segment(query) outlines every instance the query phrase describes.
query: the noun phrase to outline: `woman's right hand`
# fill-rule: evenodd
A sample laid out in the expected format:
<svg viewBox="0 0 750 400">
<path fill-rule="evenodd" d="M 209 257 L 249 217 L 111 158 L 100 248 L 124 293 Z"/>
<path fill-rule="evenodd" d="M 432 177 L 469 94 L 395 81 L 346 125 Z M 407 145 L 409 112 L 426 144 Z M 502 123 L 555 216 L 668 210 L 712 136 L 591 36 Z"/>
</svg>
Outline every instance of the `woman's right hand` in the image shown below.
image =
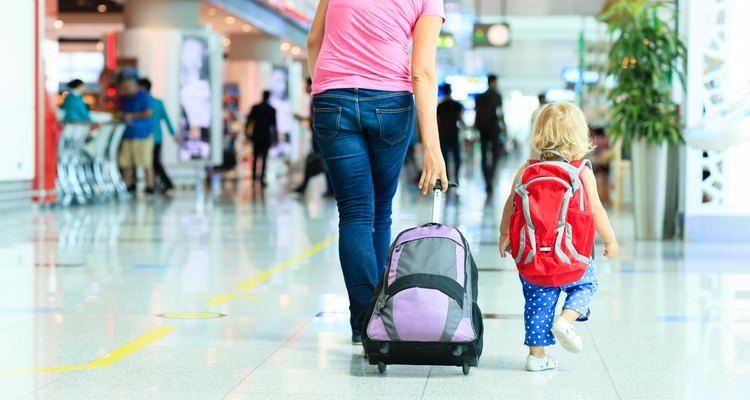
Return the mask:
<svg viewBox="0 0 750 400">
<path fill-rule="evenodd" d="M 435 188 L 437 179 L 441 179 L 441 184 L 443 191 L 447 191 L 449 182 L 447 176 L 445 163 L 440 148 L 436 146 L 429 148 L 425 148 L 422 164 L 422 172 L 418 187 L 422 192 L 423 196 Z"/>
</svg>

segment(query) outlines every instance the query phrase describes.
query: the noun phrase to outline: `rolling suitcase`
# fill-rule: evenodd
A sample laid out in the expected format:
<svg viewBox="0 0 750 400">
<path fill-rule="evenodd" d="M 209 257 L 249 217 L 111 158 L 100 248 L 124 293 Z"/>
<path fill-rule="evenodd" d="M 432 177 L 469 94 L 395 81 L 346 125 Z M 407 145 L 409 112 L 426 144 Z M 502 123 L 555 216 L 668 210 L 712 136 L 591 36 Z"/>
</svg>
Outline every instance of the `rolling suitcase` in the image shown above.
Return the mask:
<svg viewBox="0 0 750 400">
<path fill-rule="evenodd" d="M 478 272 L 467 242 L 461 233 L 456 229 L 439 223 L 441 212 L 441 188 L 439 180 L 434 195 L 432 222 L 400 233 L 390 247 L 385 271 L 376 289 L 363 325 L 363 345 L 370 364 L 377 365 L 380 372 L 384 373 L 387 365 L 394 364 L 460 366 L 467 375 L 471 366 L 477 366 L 482 350 L 483 323 L 481 312 L 477 304 L 478 288 Z"/>
</svg>

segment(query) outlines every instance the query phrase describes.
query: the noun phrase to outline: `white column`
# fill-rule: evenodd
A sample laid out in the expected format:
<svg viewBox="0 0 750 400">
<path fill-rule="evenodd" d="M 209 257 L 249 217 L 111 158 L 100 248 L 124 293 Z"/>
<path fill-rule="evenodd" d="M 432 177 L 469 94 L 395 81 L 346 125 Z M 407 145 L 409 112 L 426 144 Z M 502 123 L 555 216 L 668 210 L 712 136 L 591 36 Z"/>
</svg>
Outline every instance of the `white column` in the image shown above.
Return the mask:
<svg viewBox="0 0 750 400">
<path fill-rule="evenodd" d="M 749 135 L 736 127 L 743 125 L 750 127 L 749 121 L 727 119 L 728 112 L 750 98 L 750 55 L 747 51 L 745 27 L 750 15 L 750 3 L 744 0 L 688 0 L 687 5 L 687 16 L 684 27 L 687 31 L 688 61 L 688 80 L 686 108 L 687 139 L 689 146 L 686 152 L 685 195 L 685 226 L 687 239 L 698 241 L 737 241 L 750 240 L 750 232 L 735 227 L 750 224 L 750 209 L 746 205 L 750 190 L 750 177 L 747 173 L 747 155 L 750 150 Z M 701 136 L 708 138 L 701 141 Z"/>
<path fill-rule="evenodd" d="M 37 76 L 35 74 L 36 50 L 35 44 L 36 38 L 35 22 L 37 17 L 35 5 L 36 1 L 21 1 L 13 4 L 12 13 L 9 9 L 0 14 L 0 36 L 7 39 L 3 41 L 2 52 L 4 62 L 0 63 L 0 85 L 3 89 L 4 95 L 0 97 L 0 120 L 3 124 L 0 135 L 0 183 L 12 181 L 30 181 L 35 176 L 34 151 L 36 118 L 35 105 Z"/>
</svg>

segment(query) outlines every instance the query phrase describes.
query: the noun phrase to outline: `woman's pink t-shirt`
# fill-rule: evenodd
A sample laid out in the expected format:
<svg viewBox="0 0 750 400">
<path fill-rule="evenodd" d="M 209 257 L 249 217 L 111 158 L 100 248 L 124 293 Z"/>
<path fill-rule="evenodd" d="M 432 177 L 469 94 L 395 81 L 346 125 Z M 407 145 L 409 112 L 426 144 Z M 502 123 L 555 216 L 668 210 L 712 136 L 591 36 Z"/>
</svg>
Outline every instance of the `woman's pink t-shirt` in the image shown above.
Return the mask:
<svg viewBox="0 0 750 400">
<path fill-rule="evenodd" d="M 332 89 L 356 88 L 389 91 L 412 91 L 408 48 L 411 42 L 413 29 L 418 19 L 425 16 L 438 16 L 444 19 L 444 9 L 443 0 L 329 0 L 325 23 L 324 41 L 314 69 L 313 95 Z"/>
</svg>

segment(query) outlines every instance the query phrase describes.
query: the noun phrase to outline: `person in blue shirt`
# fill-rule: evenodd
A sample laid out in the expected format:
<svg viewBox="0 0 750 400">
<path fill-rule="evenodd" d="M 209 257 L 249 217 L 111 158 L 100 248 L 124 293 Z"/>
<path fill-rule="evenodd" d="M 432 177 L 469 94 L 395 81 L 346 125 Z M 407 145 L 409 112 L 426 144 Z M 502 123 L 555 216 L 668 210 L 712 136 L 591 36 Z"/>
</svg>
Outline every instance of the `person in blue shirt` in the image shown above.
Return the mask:
<svg viewBox="0 0 750 400">
<path fill-rule="evenodd" d="M 153 108 L 151 96 L 138 88 L 137 77 L 132 74 L 124 74 L 121 78 L 121 91 L 122 95 L 120 108 L 123 121 L 127 124 L 124 134 L 119 156 L 119 162 L 122 172 L 124 182 L 128 185 L 128 191 L 135 193 L 135 183 L 133 171 L 134 167 L 140 167 L 145 170 L 147 182 L 146 194 L 151 195 L 155 194 L 153 162 L 153 149 L 154 145 L 152 136 L 153 124 Z"/>
<path fill-rule="evenodd" d="M 84 82 L 79 79 L 74 79 L 67 84 L 69 90 L 61 107 L 64 112 L 63 122 L 80 122 L 91 123 L 91 120 L 89 110 L 82 97 L 82 94 L 85 88 Z"/>
<path fill-rule="evenodd" d="M 166 124 L 167 129 L 171 137 L 178 143 L 180 138 L 175 135 L 175 131 L 173 126 L 165 109 L 163 101 L 151 96 L 153 111 L 153 126 L 152 130 L 154 146 L 153 153 L 153 167 L 156 179 L 160 184 L 160 188 L 164 193 L 170 190 L 174 187 L 161 162 L 161 145 L 163 140 L 162 121 Z M 146 78 L 142 78 L 138 82 L 140 89 L 150 95 L 152 84 L 150 80 Z"/>
</svg>

